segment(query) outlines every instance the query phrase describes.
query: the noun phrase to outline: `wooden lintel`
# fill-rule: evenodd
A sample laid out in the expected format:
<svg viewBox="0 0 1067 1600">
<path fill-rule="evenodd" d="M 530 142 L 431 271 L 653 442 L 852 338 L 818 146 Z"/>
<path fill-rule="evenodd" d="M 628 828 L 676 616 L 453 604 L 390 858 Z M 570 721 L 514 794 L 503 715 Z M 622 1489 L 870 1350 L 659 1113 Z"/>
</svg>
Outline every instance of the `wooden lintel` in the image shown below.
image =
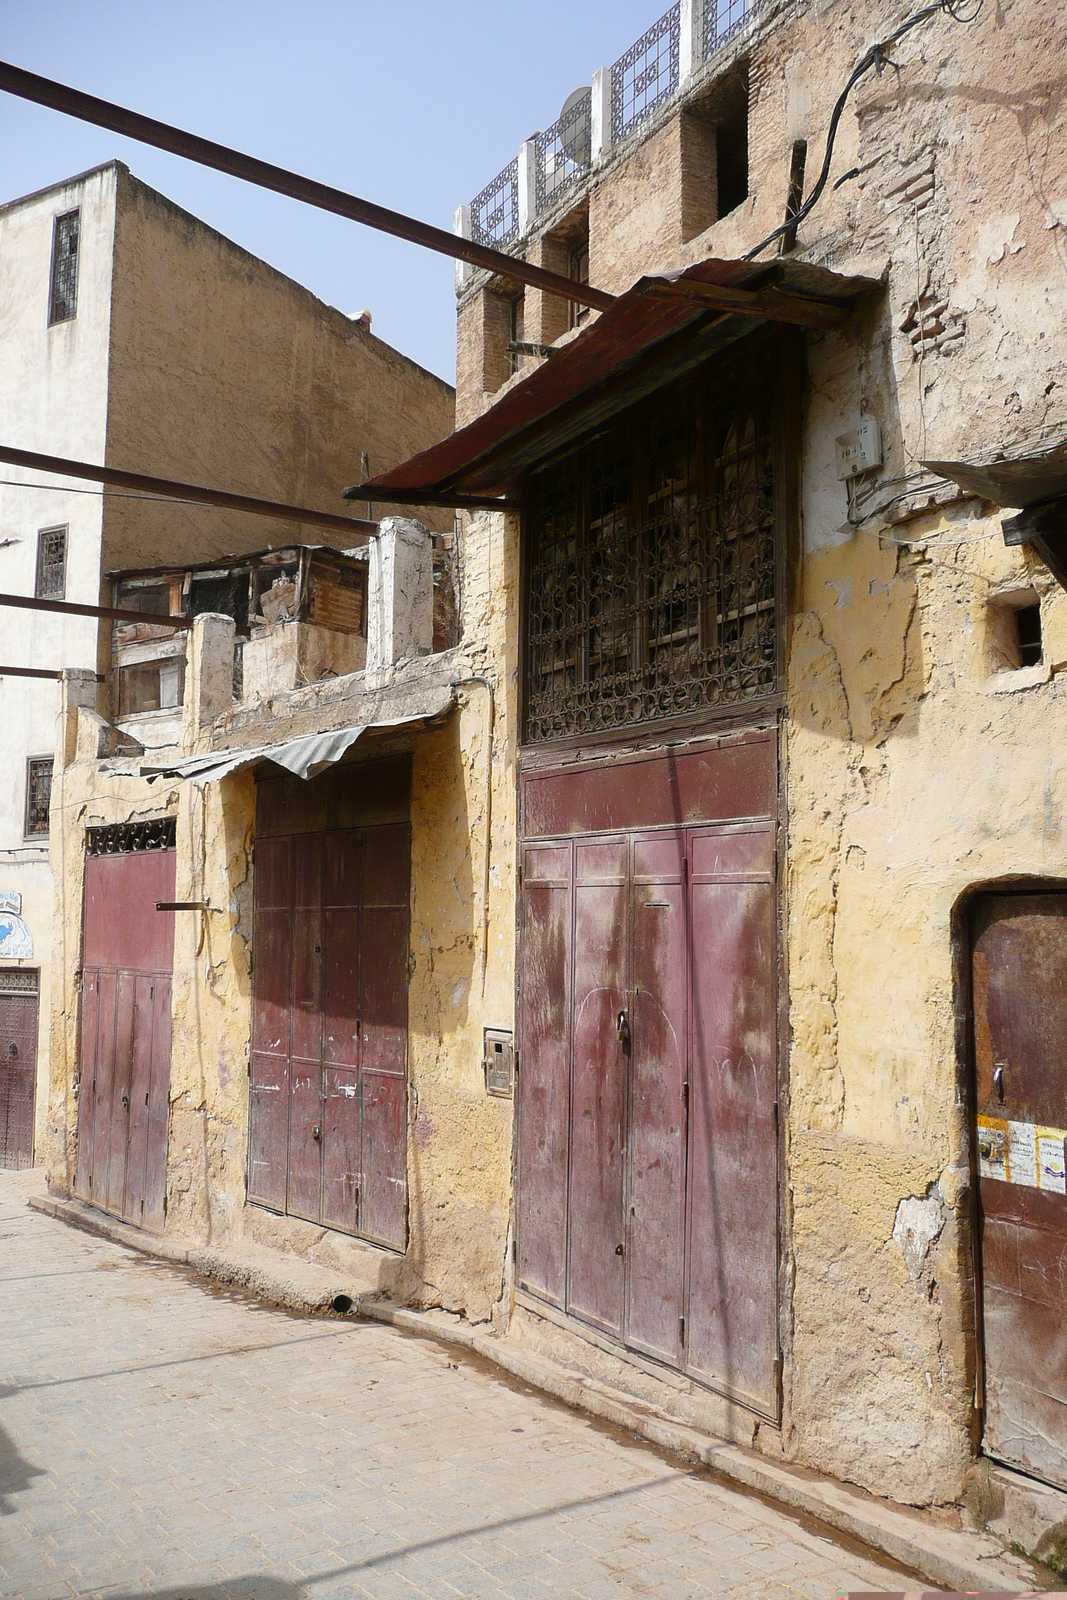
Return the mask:
<svg viewBox="0 0 1067 1600">
<path fill-rule="evenodd" d="M 761 320 L 783 323 L 819 330 L 836 330 L 846 326 L 852 314 L 851 306 L 812 300 L 779 292 L 775 289 L 752 290 L 701 283 L 690 280 L 680 280 L 673 283 L 654 283 L 645 291 L 658 297 L 698 304 L 725 314 L 738 314 Z"/>
</svg>

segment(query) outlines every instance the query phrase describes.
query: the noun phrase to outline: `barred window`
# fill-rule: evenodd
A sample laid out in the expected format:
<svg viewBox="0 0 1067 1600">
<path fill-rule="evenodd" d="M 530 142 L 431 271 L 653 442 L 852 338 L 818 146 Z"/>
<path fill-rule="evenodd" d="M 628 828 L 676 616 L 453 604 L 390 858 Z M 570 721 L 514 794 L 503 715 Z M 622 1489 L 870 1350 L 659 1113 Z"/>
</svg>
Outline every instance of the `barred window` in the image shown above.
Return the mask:
<svg viewBox="0 0 1067 1600">
<path fill-rule="evenodd" d="M 610 429 L 531 477 L 528 498 L 529 575 L 526 653 L 526 738 L 533 741 L 620 728 L 697 711 L 711 712 L 764 698 L 779 688 L 778 576 L 772 411 L 774 384 L 765 360 L 751 358 L 716 364 L 709 375 L 643 403 Z"/>
<path fill-rule="evenodd" d="M 50 800 L 53 766 L 53 757 L 30 758 L 27 765 L 26 804 L 25 836 L 45 835 L 49 832 Z"/>
<path fill-rule="evenodd" d="M 51 270 L 49 316 L 49 325 L 73 319 L 77 311 L 78 265 L 80 234 L 80 212 L 75 210 L 55 218 Z"/>
<path fill-rule="evenodd" d="M 43 529 L 38 536 L 35 596 L 39 598 L 63 599 L 65 592 L 65 576 L 67 545 L 67 527 Z"/>
</svg>

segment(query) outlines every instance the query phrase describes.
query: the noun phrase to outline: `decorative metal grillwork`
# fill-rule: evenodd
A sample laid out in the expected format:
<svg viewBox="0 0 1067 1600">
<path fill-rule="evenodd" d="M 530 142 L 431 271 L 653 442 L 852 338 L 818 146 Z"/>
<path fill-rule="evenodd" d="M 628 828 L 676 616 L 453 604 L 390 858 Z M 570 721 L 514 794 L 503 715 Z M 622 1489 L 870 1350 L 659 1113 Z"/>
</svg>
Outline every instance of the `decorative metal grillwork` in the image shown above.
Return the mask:
<svg viewBox="0 0 1067 1600">
<path fill-rule="evenodd" d="M 489 247 L 502 247 L 517 237 L 519 229 L 518 196 L 518 159 L 516 158 L 488 185 L 471 201 L 471 236 L 476 242 Z"/>
<path fill-rule="evenodd" d="M 65 570 L 67 547 L 67 527 L 41 530 L 38 537 L 35 597 L 62 599 L 65 592 Z"/>
<path fill-rule="evenodd" d="M 53 758 L 31 758 L 27 763 L 26 808 L 25 833 L 27 837 L 49 833 L 50 799 L 53 765 Z"/>
<path fill-rule="evenodd" d="M 705 0 L 704 25 L 704 54 L 706 59 L 740 27 L 752 8 L 753 0 Z"/>
<path fill-rule="evenodd" d="M 770 384 L 754 381 L 751 369 L 734 366 L 716 371 L 714 385 L 688 389 L 670 406 L 646 404 L 632 413 L 628 423 L 533 477 L 530 501 L 531 558 L 527 647 L 527 739 L 534 741 L 628 726 L 699 710 L 713 711 L 765 696 L 778 688 L 775 511 Z"/>
<path fill-rule="evenodd" d="M 611 73 L 611 104 L 613 143 L 617 141 L 678 89 L 679 79 L 680 6 L 676 4 L 666 13 L 613 65 Z"/>
<path fill-rule="evenodd" d="M 140 822 L 116 824 L 87 828 L 87 855 L 96 856 L 130 853 L 174 848 L 176 839 L 176 821 L 174 817 L 163 817 Z"/>
<path fill-rule="evenodd" d="M 56 218 L 54 228 L 50 291 L 49 322 L 53 324 L 75 318 L 77 309 L 78 263 L 80 232 L 80 213 L 76 210 Z"/>
<path fill-rule="evenodd" d="M 28 993 L 37 994 L 39 989 L 39 969 L 22 969 L 2 968 L 0 972 L 0 994 Z"/>
<path fill-rule="evenodd" d="M 535 138 L 536 166 L 535 201 L 538 214 L 555 204 L 566 192 L 585 176 L 591 163 L 592 117 L 592 95 L 590 89 L 575 101 L 550 128 Z"/>
</svg>

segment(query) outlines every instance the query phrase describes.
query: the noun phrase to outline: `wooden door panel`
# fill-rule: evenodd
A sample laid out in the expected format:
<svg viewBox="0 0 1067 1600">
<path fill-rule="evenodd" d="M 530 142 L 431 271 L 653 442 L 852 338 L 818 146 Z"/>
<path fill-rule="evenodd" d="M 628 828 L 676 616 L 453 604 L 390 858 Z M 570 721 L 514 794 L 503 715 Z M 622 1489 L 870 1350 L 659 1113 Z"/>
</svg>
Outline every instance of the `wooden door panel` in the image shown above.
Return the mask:
<svg viewBox="0 0 1067 1600">
<path fill-rule="evenodd" d="M 114 1048 L 108 1145 L 108 1164 L 106 1204 L 108 1210 L 121 1214 L 124 1200 L 130 1123 L 130 1085 L 132 1065 L 134 1010 L 136 975 L 129 971 L 120 971 L 117 976 Z"/>
<path fill-rule="evenodd" d="M 294 1057 L 290 1064 L 290 1112 L 289 1119 L 287 1211 L 308 1221 L 319 1222 L 321 1217 L 322 1189 L 321 1128 L 323 1111 L 322 1096 L 322 1070 L 319 1061 L 300 1061 Z"/>
<path fill-rule="evenodd" d="M 365 1070 L 362 1074 L 362 1179 L 360 1199 L 360 1234 L 373 1241 L 401 1251 L 405 1248 L 407 1235 L 406 1114 L 406 1077 L 396 1074 Z"/>
<path fill-rule="evenodd" d="M 172 1033 L 172 978 L 168 975 L 155 975 L 152 987 L 152 1051 L 150 1109 L 147 1140 L 143 1226 L 151 1231 L 162 1232 L 165 1220 L 166 1175 L 169 1140 L 169 1106 Z"/>
<path fill-rule="evenodd" d="M 98 1019 L 96 1065 L 92 1087 L 93 1105 L 93 1157 L 90 1178 L 90 1195 L 93 1203 L 106 1209 L 111 1128 L 111 1104 L 114 1069 L 117 976 L 113 971 L 97 973 L 98 999 L 97 1009 Z"/>
<path fill-rule="evenodd" d="M 360 1084 L 358 1070 L 327 1066 L 324 1070 L 322 1223 L 349 1233 L 356 1233 L 359 1225 L 361 1137 Z"/>
<path fill-rule="evenodd" d="M 520 1283 L 560 1307 L 566 1296 L 567 1185 L 570 1111 L 571 950 L 572 946 L 571 846 L 566 842 L 557 845 L 524 849 L 522 946 L 521 953 L 520 1071 L 518 1089 L 518 1262 Z"/>
<path fill-rule="evenodd" d="M 285 1211 L 287 1192 L 289 1126 L 289 1057 L 253 1053 L 251 1060 L 251 1093 L 249 1147 L 249 1199 L 278 1211 Z"/>
<path fill-rule="evenodd" d="M 147 1166 L 151 1095 L 154 1022 L 154 985 L 151 977 L 140 975 L 133 979 L 134 998 L 128 1121 L 129 1125 L 125 1188 L 123 1194 L 122 1213 L 125 1219 L 139 1226 L 143 1220 Z"/>
<path fill-rule="evenodd" d="M 674 1363 L 681 1361 L 686 1197 L 686 1043 L 687 1035 L 685 834 L 680 832 L 634 840 L 632 907 L 632 1020 L 627 1263 L 627 1341 L 636 1347 Z"/>
<path fill-rule="evenodd" d="M 357 899 L 351 909 L 329 908 L 324 914 L 325 965 L 323 986 L 325 1011 L 323 1049 L 325 1061 L 355 1068 L 359 1066 L 360 990 L 360 916 Z"/>
<path fill-rule="evenodd" d="M 93 1154 L 94 1112 L 94 1097 L 93 1086 L 97 1068 L 99 1020 L 99 973 L 87 969 L 83 974 L 80 1076 L 78 1086 L 78 1145 L 74 1187 L 76 1195 L 85 1200 L 91 1199 L 91 1181 Z"/>
</svg>

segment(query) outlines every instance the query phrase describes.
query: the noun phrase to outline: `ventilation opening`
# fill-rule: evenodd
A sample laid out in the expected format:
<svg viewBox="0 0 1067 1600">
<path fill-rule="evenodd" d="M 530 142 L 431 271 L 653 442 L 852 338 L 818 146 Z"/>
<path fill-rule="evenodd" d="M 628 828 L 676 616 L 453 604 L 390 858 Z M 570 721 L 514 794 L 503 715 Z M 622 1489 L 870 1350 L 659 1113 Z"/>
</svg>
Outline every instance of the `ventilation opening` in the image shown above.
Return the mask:
<svg viewBox="0 0 1067 1600">
<path fill-rule="evenodd" d="M 333 1311 L 341 1315 L 345 1315 L 351 1312 L 353 1308 L 353 1301 L 351 1297 L 345 1294 L 339 1294 L 333 1298 L 331 1305 Z"/>
<path fill-rule="evenodd" d="M 716 131 L 716 153 L 718 196 L 718 214 L 720 218 L 732 211 L 748 197 L 749 189 L 748 145 L 748 109 L 746 96 L 744 104 L 732 110 L 726 118 L 718 123 Z"/>
<path fill-rule="evenodd" d="M 1042 658 L 1041 619 L 1040 604 L 1031 604 L 1015 610 L 1016 627 L 1020 665 L 1024 667 L 1039 665 Z"/>
<path fill-rule="evenodd" d="M 995 596 L 990 602 L 987 617 L 986 667 L 991 676 L 1041 665 L 1043 654 L 1040 602 L 1035 592 L 1028 589 Z"/>
</svg>

